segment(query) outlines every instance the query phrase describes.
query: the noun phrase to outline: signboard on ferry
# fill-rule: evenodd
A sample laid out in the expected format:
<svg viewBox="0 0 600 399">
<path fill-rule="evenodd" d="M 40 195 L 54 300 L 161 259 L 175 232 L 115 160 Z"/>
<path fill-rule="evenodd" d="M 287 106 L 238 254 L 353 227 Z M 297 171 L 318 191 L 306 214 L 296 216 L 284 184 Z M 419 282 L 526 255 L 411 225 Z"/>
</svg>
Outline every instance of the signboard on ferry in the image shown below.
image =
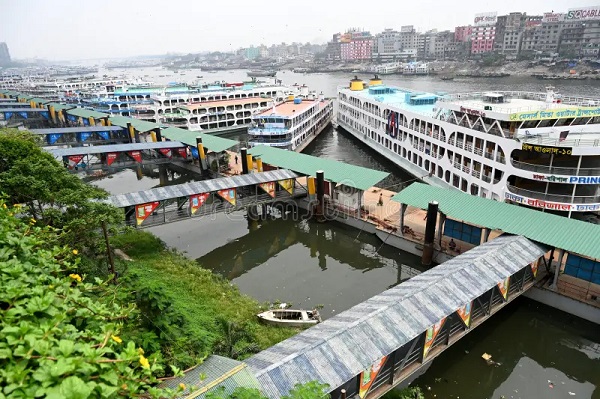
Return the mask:
<svg viewBox="0 0 600 399">
<path fill-rule="evenodd" d="M 573 107 L 569 108 L 561 108 L 544 110 L 540 110 L 533 112 L 530 111 L 526 112 L 513 113 L 509 115 L 509 119 L 512 121 L 543 120 L 550 119 L 568 118 L 581 117 L 596 117 L 600 116 L 600 107 Z"/>
<path fill-rule="evenodd" d="M 541 174 L 537 173 L 533 173 L 531 176 L 532 180 L 557 183 L 576 184 L 600 184 L 600 176 L 561 176 Z"/>
<path fill-rule="evenodd" d="M 543 209 L 563 211 L 587 212 L 600 210 L 600 203 L 573 204 L 565 203 L 560 203 L 525 197 L 508 192 L 505 192 L 505 199 L 512 202 Z"/>
<path fill-rule="evenodd" d="M 572 147 L 558 147 L 539 145 L 524 143 L 522 143 L 521 149 L 524 151 L 530 152 L 547 154 L 564 155 L 572 155 Z"/>
<path fill-rule="evenodd" d="M 596 20 L 600 20 L 600 6 L 593 6 L 591 7 L 581 7 L 569 9 L 565 17 L 565 21 L 571 21 L 575 22 L 577 21 Z"/>
</svg>

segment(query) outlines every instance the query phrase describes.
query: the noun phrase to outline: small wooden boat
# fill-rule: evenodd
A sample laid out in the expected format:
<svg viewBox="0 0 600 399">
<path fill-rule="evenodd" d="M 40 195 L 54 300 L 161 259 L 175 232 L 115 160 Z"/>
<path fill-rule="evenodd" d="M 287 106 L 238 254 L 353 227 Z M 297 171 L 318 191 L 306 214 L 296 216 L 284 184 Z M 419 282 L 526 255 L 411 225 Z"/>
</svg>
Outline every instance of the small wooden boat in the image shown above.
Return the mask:
<svg viewBox="0 0 600 399">
<path fill-rule="evenodd" d="M 306 310 L 280 309 L 273 309 L 261 313 L 257 315 L 259 320 L 267 324 L 294 327 L 305 327 L 317 324 L 317 323 L 321 322 L 321 318 L 317 310 L 308 311 Z"/>
</svg>

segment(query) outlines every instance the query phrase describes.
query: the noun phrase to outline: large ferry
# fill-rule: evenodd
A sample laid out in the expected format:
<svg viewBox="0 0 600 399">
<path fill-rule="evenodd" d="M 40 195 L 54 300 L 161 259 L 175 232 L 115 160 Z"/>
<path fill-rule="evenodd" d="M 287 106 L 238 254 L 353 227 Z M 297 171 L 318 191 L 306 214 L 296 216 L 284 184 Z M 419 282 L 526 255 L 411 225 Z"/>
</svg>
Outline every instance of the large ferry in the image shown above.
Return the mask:
<svg viewBox="0 0 600 399">
<path fill-rule="evenodd" d="M 339 103 L 337 121 L 340 127 L 399 166 L 429 184 L 456 189 L 478 196 L 514 203 L 572 217 L 596 217 L 600 208 L 600 101 L 589 98 L 560 96 L 553 87 L 548 87 L 545 93 L 514 91 L 475 92 L 463 94 L 425 93 L 387 86 L 377 76 L 367 84 L 356 77 L 348 86 L 338 88 Z"/>
<path fill-rule="evenodd" d="M 323 95 L 311 94 L 305 97 L 296 98 L 292 96 L 285 102 L 275 105 L 271 108 L 253 116 L 251 126 L 248 130 L 249 140 L 249 146 L 265 145 L 300 152 L 309 144 L 331 123 L 333 115 L 333 100 L 325 99 Z"/>
</svg>

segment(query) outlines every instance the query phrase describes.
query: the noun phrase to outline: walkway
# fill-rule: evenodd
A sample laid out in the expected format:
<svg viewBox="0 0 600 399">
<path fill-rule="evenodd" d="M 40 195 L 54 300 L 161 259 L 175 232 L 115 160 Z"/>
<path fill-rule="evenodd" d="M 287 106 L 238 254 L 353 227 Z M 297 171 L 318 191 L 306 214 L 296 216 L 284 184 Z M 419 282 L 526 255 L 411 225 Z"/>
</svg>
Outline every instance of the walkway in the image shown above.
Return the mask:
<svg viewBox="0 0 600 399">
<path fill-rule="evenodd" d="M 170 223 L 185 219 L 223 212 L 228 213 L 254 206 L 270 203 L 293 201 L 294 197 L 305 192 L 299 187 L 294 187 L 294 182 L 298 175 L 290 170 L 278 170 L 266 172 L 249 174 L 195 182 L 158 188 L 132 193 L 111 196 L 107 201 L 113 205 L 125 209 L 125 223 L 142 227 Z M 291 188 L 288 192 L 279 182 L 291 182 Z"/>
<path fill-rule="evenodd" d="M 260 383 L 263 391 L 269 398 L 279 398 L 287 394 L 297 384 L 316 380 L 329 385 L 332 399 L 340 398 L 342 389 L 346 390 L 347 398 L 352 397 L 360 391 L 368 398 L 378 398 L 417 371 L 473 328 L 479 325 L 509 302 L 533 285 L 539 260 L 548 250 L 523 237 L 517 236 L 503 236 L 477 247 L 376 296 L 250 358 L 246 361 Z M 363 371 L 372 368 L 370 383 L 365 387 Z"/>
<path fill-rule="evenodd" d="M 94 144 L 126 143 L 130 142 L 129 134 L 122 128 L 118 126 L 87 126 L 85 127 L 66 127 L 38 129 L 28 129 L 28 131 L 35 135 L 45 136 L 43 145 L 48 146 L 59 146 L 71 145 Z"/>
</svg>

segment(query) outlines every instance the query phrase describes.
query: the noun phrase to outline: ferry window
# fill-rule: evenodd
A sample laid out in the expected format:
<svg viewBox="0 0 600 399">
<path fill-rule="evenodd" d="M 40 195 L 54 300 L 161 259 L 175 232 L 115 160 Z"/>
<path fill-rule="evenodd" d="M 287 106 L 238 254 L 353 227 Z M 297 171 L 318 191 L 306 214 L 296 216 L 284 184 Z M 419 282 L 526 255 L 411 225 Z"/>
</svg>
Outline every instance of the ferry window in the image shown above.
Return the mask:
<svg viewBox="0 0 600 399">
<path fill-rule="evenodd" d="M 454 187 L 459 188 L 460 184 L 460 177 L 458 175 L 454 174 L 453 175 L 453 181 L 452 183 Z"/>
<path fill-rule="evenodd" d="M 437 174 L 438 178 L 442 178 L 443 176 L 443 168 L 440 166 L 438 166 L 437 169 Z"/>
</svg>

